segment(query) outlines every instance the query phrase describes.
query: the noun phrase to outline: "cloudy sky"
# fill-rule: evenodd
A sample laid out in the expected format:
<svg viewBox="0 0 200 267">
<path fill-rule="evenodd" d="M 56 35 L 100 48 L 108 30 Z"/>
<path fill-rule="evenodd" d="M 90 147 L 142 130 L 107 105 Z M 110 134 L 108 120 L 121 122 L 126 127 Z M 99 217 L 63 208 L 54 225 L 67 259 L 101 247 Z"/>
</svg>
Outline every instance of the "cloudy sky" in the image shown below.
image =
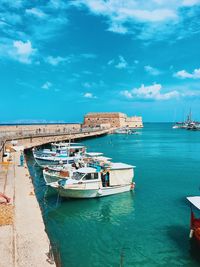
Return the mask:
<svg viewBox="0 0 200 267">
<path fill-rule="evenodd" d="M 72 1 L 60 0 L 43 0 L 38 1 L 22 0 L 0 0 L 0 89 L 1 93 L 0 116 L 0 121 L 23 121 L 27 120 L 54 121 L 66 121 L 73 122 L 82 121 L 83 114 L 92 111 L 120 111 L 132 115 L 142 115 L 145 121 L 167 121 L 182 120 L 191 107 L 195 119 L 200 119 L 200 0 L 125 0 L 76 0 Z"/>
</svg>

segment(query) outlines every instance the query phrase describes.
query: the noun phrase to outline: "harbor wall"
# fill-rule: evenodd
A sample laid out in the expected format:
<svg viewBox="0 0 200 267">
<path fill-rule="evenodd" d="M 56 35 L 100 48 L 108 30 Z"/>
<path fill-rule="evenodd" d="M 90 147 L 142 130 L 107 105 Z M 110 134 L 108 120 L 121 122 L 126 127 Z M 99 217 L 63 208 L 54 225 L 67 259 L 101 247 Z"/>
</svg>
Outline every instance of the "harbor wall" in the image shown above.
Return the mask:
<svg viewBox="0 0 200 267">
<path fill-rule="evenodd" d="M 75 123 L 71 123 L 73 124 L 37 124 L 25 125 L 27 124 L 19 125 L 0 125 L 0 138 L 1 136 L 12 135 L 21 136 L 29 134 L 35 134 L 62 133 L 68 133 L 71 131 L 79 131 L 81 127 L 81 124 Z"/>
<path fill-rule="evenodd" d="M 53 142 L 66 141 L 72 140 L 71 141 L 88 138 L 101 136 L 107 134 L 111 132 L 111 129 L 97 130 L 96 129 L 92 130 L 83 132 L 80 131 L 72 134 L 55 134 L 39 136 L 24 137 L 18 138 L 14 141 L 17 141 L 17 146 L 21 146 L 25 149 L 31 148 L 37 146 L 39 146 Z M 5 147 L 8 147 L 12 145 L 11 137 L 9 140 L 7 140 Z"/>
</svg>

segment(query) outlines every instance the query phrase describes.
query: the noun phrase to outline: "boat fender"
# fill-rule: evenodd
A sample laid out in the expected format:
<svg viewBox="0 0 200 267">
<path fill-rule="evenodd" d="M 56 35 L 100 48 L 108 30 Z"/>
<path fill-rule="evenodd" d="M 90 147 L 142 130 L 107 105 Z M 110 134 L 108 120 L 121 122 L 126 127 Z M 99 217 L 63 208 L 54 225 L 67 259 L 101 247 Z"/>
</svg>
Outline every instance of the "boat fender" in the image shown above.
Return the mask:
<svg viewBox="0 0 200 267">
<path fill-rule="evenodd" d="M 135 183 L 133 183 L 135 182 L 131 183 L 131 187 L 130 188 L 131 190 L 135 188 Z"/>
<path fill-rule="evenodd" d="M 98 192 L 99 195 L 103 195 L 101 194 L 103 193 L 101 189 L 99 189 Z"/>
<path fill-rule="evenodd" d="M 193 236 L 194 230 L 192 228 L 190 231 L 189 238 L 191 239 Z"/>
</svg>

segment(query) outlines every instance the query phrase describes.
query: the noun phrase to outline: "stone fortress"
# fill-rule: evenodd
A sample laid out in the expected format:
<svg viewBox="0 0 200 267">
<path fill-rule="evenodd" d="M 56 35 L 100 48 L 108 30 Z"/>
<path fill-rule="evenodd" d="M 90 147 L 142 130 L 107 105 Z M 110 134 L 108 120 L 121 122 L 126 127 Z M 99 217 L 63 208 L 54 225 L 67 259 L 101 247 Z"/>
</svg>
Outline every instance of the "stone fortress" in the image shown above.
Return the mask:
<svg viewBox="0 0 200 267">
<path fill-rule="evenodd" d="M 125 127 L 132 128 L 142 128 L 143 126 L 142 117 L 134 116 L 129 118 L 126 114 L 118 112 L 100 112 L 98 113 L 89 113 L 84 116 L 84 121 L 82 124 L 78 123 L 63 123 L 53 124 L 49 123 L 39 124 L 32 124 L 0 125 L 0 142 L 3 137 L 15 136 L 15 138 L 20 137 L 27 135 L 38 135 L 38 136 L 67 134 L 72 133 L 79 132 L 83 132 L 89 130 L 102 129 L 121 128 Z"/>
<path fill-rule="evenodd" d="M 142 117 L 140 116 L 135 116 L 129 117 L 125 114 L 120 112 L 104 112 L 106 113 L 100 112 L 96 112 L 98 113 L 89 113 L 84 116 L 84 122 L 82 126 L 84 128 L 100 127 L 101 128 L 110 128 L 112 127 L 117 128 L 121 128 L 125 127 L 130 128 L 142 128 L 143 126 Z"/>
</svg>

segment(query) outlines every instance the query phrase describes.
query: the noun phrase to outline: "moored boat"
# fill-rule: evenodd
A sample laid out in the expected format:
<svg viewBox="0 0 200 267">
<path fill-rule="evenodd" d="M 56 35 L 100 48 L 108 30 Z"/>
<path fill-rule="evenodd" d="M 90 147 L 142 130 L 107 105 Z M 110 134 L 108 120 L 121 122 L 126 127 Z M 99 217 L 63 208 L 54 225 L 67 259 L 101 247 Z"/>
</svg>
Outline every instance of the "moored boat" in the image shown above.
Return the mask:
<svg viewBox="0 0 200 267">
<path fill-rule="evenodd" d="M 103 156 L 102 157 L 103 153 L 95 152 L 87 152 L 84 157 L 78 159 L 74 159 L 74 161 L 72 164 L 54 165 L 45 166 L 43 170 L 43 176 L 45 181 L 48 186 L 50 182 L 55 182 L 61 179 L 70 179 L 75 171 L 80 168 L 87 167 L 93 167 L 98 165 L 105 166 L 109 165 L 110 163 L 111 158 L 110 158 Z"/>
<path fill-rule="evenodd" d="M 78 169 L 73 175 L 70 179 L 63 179 L 49 185 L 56 188 L 60 196 L 68 198 L 93 198 L 106 196 L 126 192 L 132 190 L 134 187 L 133 179 L 134 175 L 134 166 L 122 163 L 112 163 L 108 166 L 104 167 L 100 166 L 96 166 L 95 168 L 91 167 L 86 167 Z"/>
<path fill-rule="evenodd" d="M 135 135 L 139 134 L 140 134 L 140 133 L 136 131 L 132 128 L 119 128 L 115 130 L 114 133 L 117 134 L 126 134 L 130 135 L 137 134 Z"/>
<path fill-rule="evenodd" d="M 192 116 L 191 109 L 188 115 L 186 120 L 182 122 L 176 122 L 175 125 L 172 126 L 173 129 L 180 129 L 195 130 L 200 130 L 200 123 L 196 121 L 195 122 L 192 118 Z"/>
<path fill-rule="evenodd" d="M 173 126 L 172 128 L 175 129 L 180 129 L 184 127 L 184 122 L 178 122 L 174 125 Z"/>
<path fill-rule="evenodd" d="M 191 197 L 187 197 L 187 200 L 190 202 L 191 206 L 191 210 L 190 227 L 190 235 L 189 235 L 191 239 L 194 239 L 200 246 L 200 196 L 193 196 Z M 198 218 L 197 216 L 197 211 L 199 214 Z"/>
<path fill-rule="evenodd" d="M 85 153 L 86 149 L 85 146 L 81 145 L 69 145 L 64 148 L 54 151 L 50 152 L 49 150 L 33 150 L 33 155 L 36 162 L 39 166 L 43 167 L 47 165 L 69 164 L 70 164 L 74 163 L 75 159 L 79 159 L 83 157 Z"/>
</svg>

